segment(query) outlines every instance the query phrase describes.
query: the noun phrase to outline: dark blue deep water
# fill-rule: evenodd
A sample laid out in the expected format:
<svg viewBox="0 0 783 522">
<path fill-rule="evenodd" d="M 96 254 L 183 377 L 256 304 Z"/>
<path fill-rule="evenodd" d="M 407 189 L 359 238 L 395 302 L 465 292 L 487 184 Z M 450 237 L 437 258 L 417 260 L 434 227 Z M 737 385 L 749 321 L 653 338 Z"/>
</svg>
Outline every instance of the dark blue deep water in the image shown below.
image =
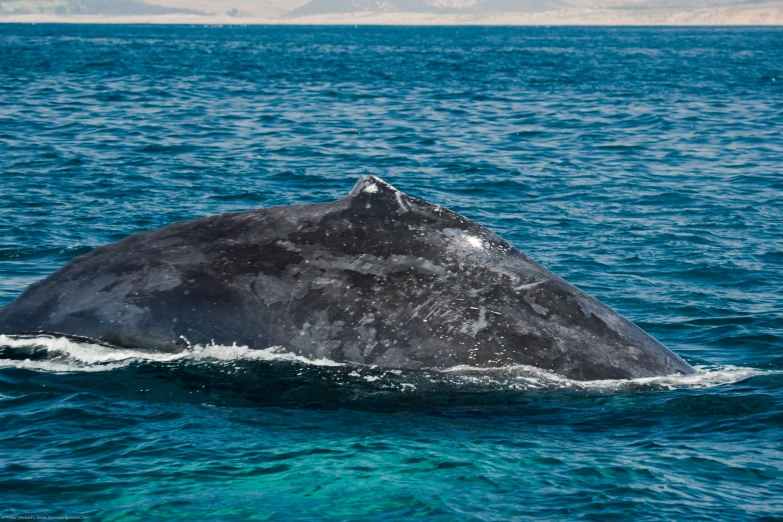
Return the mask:
<svg viewBox="0 0 783 522">
<path fill-rule="evenodd" d="M 240 347 L 201 347 L 184 356 L 164 356 L 54 338 L 0 337 L 0 509 L 3 515 L 84 517 L 91 520 L 405 520 L 419 516 L 434 520 L 783 520 L 783 31 L 775 29 L 181 27 L 2 25 L 0 40 L 0 306 L 80 254 L 129 234 L 196 217 L 267 206 L 325 201 L 343 196 L 361 174 L 376 174 L 408 193 L 454 209 L 490 228 L 549 268 L 630 318 L 700 369 L 696 376 L 619 382 L 575 383 L 551 376 L 525 377 L 506 370 L 392 373 L 310 363 Z"/>
</svg>

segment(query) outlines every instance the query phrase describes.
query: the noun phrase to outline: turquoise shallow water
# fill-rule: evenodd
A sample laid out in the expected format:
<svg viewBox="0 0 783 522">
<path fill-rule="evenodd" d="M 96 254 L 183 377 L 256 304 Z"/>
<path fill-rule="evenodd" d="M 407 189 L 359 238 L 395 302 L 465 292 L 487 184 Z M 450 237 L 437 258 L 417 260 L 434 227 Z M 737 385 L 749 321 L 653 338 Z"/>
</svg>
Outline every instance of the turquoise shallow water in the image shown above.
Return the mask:
<svg viewBox="0 0 783 522">
<path fill-rule="evenodd" d="M 265 206 L 324 201 L 343 196 L 361 174 L 376 174 L 409 194 L 455 209 L 500 234 L 550 269 L 614 307 L 699 368 L 696 377 L 584 384 L 511 370 L 395 373 L 289 360 L 283 355 L 231 347 L 202 347 L 178 359 L 49 338 L 0 337 L 0 510 L 4 516 L 81 516 L 97 520 L 402 520 L 425 516 L 435 520 L 583 519 L 676 520 L 783 520 L 783 85 L 783 31 L 777 29 L 184 27 L 1 25 L 0 41 L 0 306 L 74 257 L 129 234 L 196 217 Z"/>
</svg>

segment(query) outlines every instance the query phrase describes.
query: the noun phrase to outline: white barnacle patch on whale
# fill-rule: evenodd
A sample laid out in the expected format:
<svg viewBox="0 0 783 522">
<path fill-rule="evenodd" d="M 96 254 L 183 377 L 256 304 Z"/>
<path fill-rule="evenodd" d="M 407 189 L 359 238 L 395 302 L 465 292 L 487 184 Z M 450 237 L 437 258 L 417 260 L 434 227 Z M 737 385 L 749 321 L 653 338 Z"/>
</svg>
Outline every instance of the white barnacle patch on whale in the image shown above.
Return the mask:
<svg viewBox="0 0 783 522">
<path fill-rule="evenodd" d="M 375 183 L 369 182 L 368 182 L 362 191 L 366 193 L 368 193 L 373 194 L 378 192 L 378 187 Z"/>
<path fill-rule="evenodd" d="M 476 235 L 468 233 L 462 229 L 454 228 L 443 228 L 442 233 L 452 240 L 452 247 L 459 251 L 486 251 L 486 246 L 485 241 L 480 237 Z"/>
<path fill-rule="evenodd" d="M 467 243 L 476 248 L 483 249 L 484 245 L 483 241 L 479 238 L 475 236 L 466 235 L 465 238 L 467 242 Z"/>
</svg>

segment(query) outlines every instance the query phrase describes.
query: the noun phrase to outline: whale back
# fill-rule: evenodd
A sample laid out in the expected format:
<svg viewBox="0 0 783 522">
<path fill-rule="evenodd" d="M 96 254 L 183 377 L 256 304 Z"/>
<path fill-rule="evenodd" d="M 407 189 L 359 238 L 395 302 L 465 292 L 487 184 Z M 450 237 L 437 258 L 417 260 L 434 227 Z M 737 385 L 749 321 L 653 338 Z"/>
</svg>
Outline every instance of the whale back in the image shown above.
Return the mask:
<svg viewBox="0 0 783 522">
<path fill-rule="evenodd" d="M 693 372 L 688 364 L 628 320 L 594 298 L 550 272 L 498 236 L 461 215 L 404 194 L 374 176 L 363 177 L 346 197 L 329 203 L 271 208 L 219 215 L 170 225 L 159 230 L 137 233 L 72 260 L 62 269 L 28 288 L 20 297 L 0 310 L 0 333 L 54 332 L 87 337 L 122 347 L 179 352 L 189 344 L 232 343 L 258 348 L 278 346 L 307 357 L 402 369 L 442 368 L 466 365 L 477 367 L 531 365 L 579 380 L 634 378 Z"/>
</svg>

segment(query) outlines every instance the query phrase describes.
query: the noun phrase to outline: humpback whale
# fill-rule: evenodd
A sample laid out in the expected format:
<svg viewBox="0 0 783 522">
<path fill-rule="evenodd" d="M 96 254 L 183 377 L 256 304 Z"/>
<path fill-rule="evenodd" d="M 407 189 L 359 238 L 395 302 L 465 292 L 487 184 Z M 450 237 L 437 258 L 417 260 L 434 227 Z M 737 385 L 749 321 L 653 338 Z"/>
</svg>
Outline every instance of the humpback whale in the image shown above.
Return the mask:
<svg viewBox="0 0 783 522">
<path fill-rule="evenodd" d="M 450 210 L 406 195 L 375 176 L 363 176 L 345 198 L 326 203 L 277 207 L 225 214 L 173 224 L 157 230 L 138 233 L 75 258 L 58 271 L 30 287 L 0 311 L 0 334 L 43 332 L 85 337 L 115 346 L 177 352 L 193 344 L 233 344 L 265 349 L 275 345 L 308 358 L 325 358 L 350 364 L 414 370 L 468 365 L 472 367 L 533 366 L 577 380 L 622 379 L 694 373 L 691 366 L 659 342 L 606 305 L 546 269 L 491 231 Z"/>
</svg>

